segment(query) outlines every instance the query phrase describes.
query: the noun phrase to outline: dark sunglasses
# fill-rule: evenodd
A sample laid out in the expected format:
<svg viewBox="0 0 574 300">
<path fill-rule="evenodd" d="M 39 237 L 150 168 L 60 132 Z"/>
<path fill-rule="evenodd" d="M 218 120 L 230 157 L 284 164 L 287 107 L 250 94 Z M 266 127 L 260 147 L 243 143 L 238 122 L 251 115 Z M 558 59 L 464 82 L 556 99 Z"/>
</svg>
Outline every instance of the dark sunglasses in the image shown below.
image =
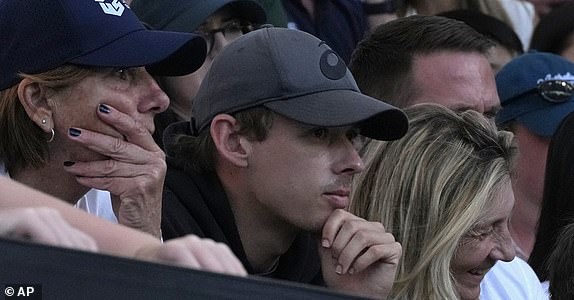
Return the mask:
<svg viewBox="0 0 574 300">
<path fill-rule="evenodd" d="M 549 102 L 554 103 L 562 103 L 568 101 L 573 96 L 574 92 L 574 85 L 568 81 L 562 80 L 547 80 L 538 84 L 536 88 L 526 93 L 537 92 L 542 98 Z"/>
</svg>

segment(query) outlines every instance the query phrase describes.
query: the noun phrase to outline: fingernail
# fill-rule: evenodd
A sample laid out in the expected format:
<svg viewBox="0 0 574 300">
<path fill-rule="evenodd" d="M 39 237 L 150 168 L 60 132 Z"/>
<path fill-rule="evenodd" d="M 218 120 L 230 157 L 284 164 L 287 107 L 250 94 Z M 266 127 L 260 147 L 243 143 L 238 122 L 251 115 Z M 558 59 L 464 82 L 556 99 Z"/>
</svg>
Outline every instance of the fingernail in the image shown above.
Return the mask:
<svg viewBox="0 0 574 300">
<path fill-rule="evenodd" d="M 355 272 L 354 268 L 350 268 L 348 271 L 349 274 L 354 274 Z"/>
<path fill-rule="evenodd" d="M 323 239 L 322 242 L 322 247 L 327 248 L 331 247 L 330 246 L 330 244 L 329 240 L 325 239 Z"/>
<path fill-rule="evenodd" d="M 74 128 L 70 128 L 69 131 L 69 135 L 73 136 L 74 137 L 80 136 L 81 132 L 79 129 Z"/>
<path fill-rule="evenodd" d="M 342 267 L 341 265 L 337 265 L 335 271 L 337 274 L 341 275 L 342 273 Z"/>
<path fill-rule="evenodd" d="M 64 166 L 71 166 L 75 164 L 75 162 L 71 161 L 64 161 Z"/>
<path fill-rule="evenodd" d="M 99 109 L 100 112 L 105 113 L 110 113 L 110 109 L 107 105 L 103 104 L 100 104 L 98 109 Z"/>
</svg>

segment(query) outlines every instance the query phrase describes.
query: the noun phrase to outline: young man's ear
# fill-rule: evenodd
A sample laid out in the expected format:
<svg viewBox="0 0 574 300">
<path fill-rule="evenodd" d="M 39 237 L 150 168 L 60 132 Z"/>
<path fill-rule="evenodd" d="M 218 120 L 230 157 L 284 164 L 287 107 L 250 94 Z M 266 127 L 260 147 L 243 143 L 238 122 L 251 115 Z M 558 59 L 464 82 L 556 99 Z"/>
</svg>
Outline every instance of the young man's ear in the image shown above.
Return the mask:
<svg viewBox="0 0 574 300">
<path fill-rule="evenodd" d="M 18 97 L 20 102 L 31 120 L 45 132 L 50 133 L 54 126 L 54 123 L 52 118 L 53 112 L 46 95 L 47 88 L 43 86 L 39 83 L 25 77 L 18 85 Z"/>
<path fill-rule="evenodd" d="M 233 116 L 226 114 L 219 114 L 214 117 L 211 123 L 210 129 L 210 133 L 213 140 L 219 156 L 224 159 L 229 163 L 238 167 L 248 167 L 248 160 L 251 149 L 251 144 L 245 136 L 238 133 L 240 128 L 238 121 Z"/>
</svg>

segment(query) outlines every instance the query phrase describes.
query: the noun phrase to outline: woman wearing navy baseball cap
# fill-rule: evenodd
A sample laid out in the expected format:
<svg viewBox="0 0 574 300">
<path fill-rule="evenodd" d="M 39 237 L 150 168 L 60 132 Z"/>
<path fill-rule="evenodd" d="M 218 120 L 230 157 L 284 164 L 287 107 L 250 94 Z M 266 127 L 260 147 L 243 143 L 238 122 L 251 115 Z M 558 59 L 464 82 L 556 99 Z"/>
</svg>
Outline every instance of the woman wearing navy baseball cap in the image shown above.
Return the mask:
<svg viewBox="0 0 574 300">
<path fill-rule="evenodd" d="M 167 108 L 170 101 L 149 74 L 177 76 L 194 72 L 202 65 L 206 54 L 205 40 L 194 34 L 147 30 L 124 2 L 117 0 L 4 0 L 0 5 L 0 123 L 0 172 L 24 184 L 72 204 L 83 203 L 90 197 L 96 198 L 97 207 L 88 207 L 89 211 L 113 206 L 113 213 L 109 210 L 109 218 L 122 224 L 151 234 L 160 239 L 161 198 L 166 168 L 164 154 L 151 137 L 154 130 L 153 117 Z"/>
</svg>

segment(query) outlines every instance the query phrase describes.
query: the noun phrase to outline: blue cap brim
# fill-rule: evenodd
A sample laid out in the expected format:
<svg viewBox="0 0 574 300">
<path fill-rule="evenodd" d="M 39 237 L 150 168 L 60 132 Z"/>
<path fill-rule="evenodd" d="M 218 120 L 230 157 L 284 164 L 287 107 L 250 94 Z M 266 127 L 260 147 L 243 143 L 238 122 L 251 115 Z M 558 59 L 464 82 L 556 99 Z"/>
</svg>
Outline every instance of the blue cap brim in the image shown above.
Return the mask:
<svg viewBox="0 0 574 300">
<path fill-rule="evenodd" d="M 547 137 L 552 137 L 561 123 L 567 115 L 574 111 L 574 101 L 569 101 L 569 102 L 558 104 L 551 104 L 547 107 L 526 113 L 516 118 L 516 120 L 522 124 L 534 133 L 540 136 Z"/>
<path fill-rule="evenodd" d="M 146 66 L 151 74 L 162 76 L 179 76 L 192 73 L 198 69 L 203 63 L 205 59 L 207 50 L 204 39 L 197 35 L 188 33 L 169 32 L 148 30 L 143 29 L 141 30 L 133 31 L 110 43 L 86 54 L 72 59 L 70 63 L 88 66 L 107 67 L 135 67 Z"/>
</svg>

